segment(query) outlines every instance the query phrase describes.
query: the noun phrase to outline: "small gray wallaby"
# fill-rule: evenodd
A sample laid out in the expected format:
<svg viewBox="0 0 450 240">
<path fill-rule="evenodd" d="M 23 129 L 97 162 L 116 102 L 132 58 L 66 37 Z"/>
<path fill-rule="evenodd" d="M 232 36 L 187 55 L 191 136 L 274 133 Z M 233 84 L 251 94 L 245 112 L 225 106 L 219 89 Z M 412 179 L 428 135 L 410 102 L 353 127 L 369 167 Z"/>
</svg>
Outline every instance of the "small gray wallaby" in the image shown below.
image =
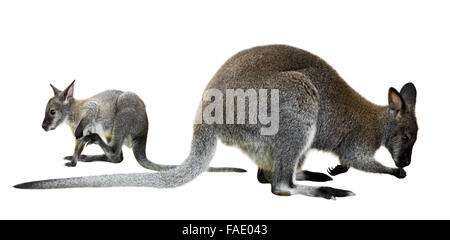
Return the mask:
<svg viewBox="0 0 450 240">
<path fill-rule="evenodd" d="M 320 58 L 306 51 L 285 45 L 271 45 L 252 48 L 239 52 L 228 60 L 219 70 L 206 87 L 205 92 L 215 89 L 225 93 L 227 89 L 277 89 L 279 93 L 279 128 L 276 134 L 264 135 L 260 131 L 265 125 L 260 122 L 255 124 L 208 124 L 204 122 L 194 125 L 194 131 L 190 154 L 184 162 L 176 168 L 156 173 L 117 174 L 37 181 L 16 185 L 15 188 L 36 189 L 91 187 L 137 186 L 168 188 L 180 186 L 192 180 L 206 170 L 214 154 L 217 138 L 228 145 L 236 146 L 244 151 L 258 166 L 258 180 L 263 183 L 271 183 L 272 193 L 283 196 L 297 194 L 330 199 L 355 195 L 351 191 L 319 186 L 300 185 L 295 180 L 324 181 L 331 179 L 325 174 L 300 171 L 307 152 L 311 148 L 332 152 L 338 156 L 341 165 L 329 171 L 334 175 L 344 172 L 350 167 L 369 172 L 390 174 L 403 179 L 407 173 L 402 169 L 410 164 L 412 149 L 416 139 L 418 129 L 415 114 L 416 90 L 412 83 L 406 83 L 399 92 L 391 87 L 388 92 L 388 106 L 379 106 L 371 103 L 356 92 L 343 80 L 333 68 Z M 386 146 L 398 168 L 385 167 L 374 159 L 374 154 L 380 146 Z M 200 110 L 209 107 L 210 101 L 202 101 Z M 274 109 L 270 114 L 277 114 Z"/>
<path fill-rule="evenodd" d="M 75 150 L 72 156 L 68 156 L 63 159 L 69 160 L 66 166 L 71 167 L 75 167 L 78 161 L 83 162 L 90 162 L 99 161 L 115 163 L 120 163 L 123 159 L 122 146 L 125 145 L 133 149 L 133 152 L 138 163 L 145 168 L 158 171 L 168 170 L 177 167 L 172 165 L 163 165 L 154 163 L 146 158 L 146 146 L 148 130 L 148 121 L 145 104 L 135 93 L 116 90 L 111 90 L 105 91 L 85 100 L 76 100 L 74 97 L 74 84 L 74 80 L 63 92 L 50 84 L 55 95 L 48 101 L 45 112 L 45 117 L 41 127 L 46 131 L 53 130 L 57 128 L 61 123 L 66 122 L 70 127 L 76 139 Z M 94 143 L 99 145 L 105 154 L 100 155 L 81 155 L 85 146 Z M 245 172 L 245 170 L 236 168 L 210 168 L 209 171 L 216 172 Z"/>
</svg>

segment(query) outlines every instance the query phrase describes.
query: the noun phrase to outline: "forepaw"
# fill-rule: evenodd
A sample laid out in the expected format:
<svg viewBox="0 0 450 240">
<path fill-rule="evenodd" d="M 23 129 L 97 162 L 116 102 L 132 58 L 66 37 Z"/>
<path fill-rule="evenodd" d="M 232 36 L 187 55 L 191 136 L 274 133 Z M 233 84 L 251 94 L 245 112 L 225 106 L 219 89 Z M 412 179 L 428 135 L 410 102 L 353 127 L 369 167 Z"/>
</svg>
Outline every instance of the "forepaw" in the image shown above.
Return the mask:
<svg viewBox="0 0 450 240">
<path fill-rule="evenodd" d="M 66 165 L 64 166 L 69 167 L 76 167 L 77 163 L 77 162 L 72 161 L 64 164 Z"/>
<path fill-rule="evenodd" d="M 316 196 L 318 197 L 322 197 L 322 198 L 335 200 L 337 196 L 338 197 L 344 197 L 353 196 L 355 195 L 353 192 L 346 190 L 337 189 L 329 187 L 320 187 L 317 189 Z"/>
<path fill-rule="evenodd" d="M 406 171 L 402 168 L 397 168 L 399 169 L 396 169 L 393 175 L 398 178 L 401 179 L 405 178 L 407 175 Z"/>
<path fill-rule="evenodd" d="M 348 168 L 341 165 L 337 165 L 336 167 L 332 168 L 328 168 L 327 171 L 331 176 L 335 176 L 346 172 L 348 171 Z"/>
</svg>

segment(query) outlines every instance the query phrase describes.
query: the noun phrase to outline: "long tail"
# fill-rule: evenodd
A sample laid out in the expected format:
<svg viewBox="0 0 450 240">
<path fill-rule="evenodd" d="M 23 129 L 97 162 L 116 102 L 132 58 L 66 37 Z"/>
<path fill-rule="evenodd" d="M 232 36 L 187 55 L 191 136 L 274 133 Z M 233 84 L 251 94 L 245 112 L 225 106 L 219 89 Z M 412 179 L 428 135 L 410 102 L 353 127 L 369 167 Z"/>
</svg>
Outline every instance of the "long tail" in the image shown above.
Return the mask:
<svg viewBox="0 0 450 240">
<path fill-rule="evenodd" d="M 156 171 L 165 171 L 176 168 L 178 166 L 176 165 L 170 165 L 158 164 L 151 161 L 147 158 L 146 153 L 146 141 L 140 141 L 142 142 L 137 142 L 135 146 L 133 148 L 133 152 L 136 159 L 139 164 L 144 168 Z M 247 172 L 245 169 L 228 167 L 210 167 L 206 170 L 209 172 L 238 172 L 240 173 Z"/>
<path fill-rule="evenodd" d="M 61 179 L 56 179 L 30 182 L 24 183 L 14 186 L 15 188 L 26 189 L 44 189 L 67 188 L 94 187 L 126 187 L 135 186 L 161 188 L 172 188 L 180 186 L 191 181 L 207 169 L 215 151 L 217 141 L 215 135 L 212 131 L 205 127 L 198 125 L 195 129 L 191 147 L 191 151 L 188 157 L 182 164 L 175 168 L 167 171 L 155 173 L 143 173 L 121 174 L 103 175 Z"/>
</svg>

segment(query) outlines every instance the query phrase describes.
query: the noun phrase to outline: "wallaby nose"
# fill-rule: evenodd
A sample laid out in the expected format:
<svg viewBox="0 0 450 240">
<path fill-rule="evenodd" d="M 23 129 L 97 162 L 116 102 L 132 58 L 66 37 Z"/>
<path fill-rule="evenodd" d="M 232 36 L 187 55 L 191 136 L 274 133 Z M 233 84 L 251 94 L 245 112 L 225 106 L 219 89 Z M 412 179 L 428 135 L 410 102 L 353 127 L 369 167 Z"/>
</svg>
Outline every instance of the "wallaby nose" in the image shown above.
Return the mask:
<svg viewBox="0 0 450 240">
<path fill-rule="evenodd" d="M 42 123 L 42 128 L 46 131 L 48 131 L 48 127 L 46 123 L 44 123 L 46 122 Z"/>
<path fill-rule="evenodd" d="M 410 159 L 406 160 L 406 161 L 405 165 L 408 166 L 410 165 L 411 161 L 411 159 Z"/>
</svg>

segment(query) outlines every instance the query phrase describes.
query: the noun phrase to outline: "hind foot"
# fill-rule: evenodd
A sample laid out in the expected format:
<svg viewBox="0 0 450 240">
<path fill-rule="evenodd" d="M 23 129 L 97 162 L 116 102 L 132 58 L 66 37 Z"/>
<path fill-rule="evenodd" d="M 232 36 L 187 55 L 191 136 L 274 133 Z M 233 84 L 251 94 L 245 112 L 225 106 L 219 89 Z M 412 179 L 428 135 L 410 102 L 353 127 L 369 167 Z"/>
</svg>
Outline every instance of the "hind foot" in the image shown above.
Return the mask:
<svg viewBox="0 0 450 240">
<path fill-rule="evenodd" d="M 407 175 L 406 171 L 404 169 L 400 168 L 396 169 L 392 175 L 400 179 L 402 179 L 406 177 Z"/>
<path fill-rule="evenodd" d="M 76 167 L 77 163 L 76 161 L 71 161 L 67 163 L 65 163 L 66 168 L 67 167 Z"/>
<path fill-rule="evenodd" d="M 110 159 L 105 155 L 80 155 L 78 161 L 81 162 L 97 162 L 97 161 L 101 162 L 120 163 L 122 160 L 123 162 L 123 152 L 121 152 L 120 157 L 117 161 L 113 161 Z M 64 157 L 64 160 L 74 161 L 74 157 L 72 156 L 68 156 Z"/>
<path fill-rule="evenodd" d="M 329 176 L 325 174 L 321 173 L 308 171 L 304 170 L 296 173 L 296 180 L 299 181 L 308 181 L 321 182 L 332 181 L 333 179 Z M 263 184 L 267 184 L 272 182 L 272 174 L 271 172 L 260 169 L 258 169 L 258 171 L 257 178 L 259 182 Z"/>
<path fill-rule="evenodd" d="M 78 161 L 83 162 L 85 161 L 83 160 L 85 160 L 87 156 L 85 155 L 80 155 Z M 64 160 L 73 161 L 74 159 L 74 157 L 72 156 L 67 156 L 63 158 Z"/>
<path fill-rule="evenodd" d="M 316 193 L 316 197 L 321 197 L 327 199 L 335 200 L 337 196 L 338 197 L 343 197 L 354 196 L 356 195 L 352 192 L 347 190 L 337 189 L 329 187 L 318 187 Z"/>
<path fill-rule="evenodd" d="M 299 181 L 307 181 L 322 182 L 331 181 L 334 179 L 329 176 L 325 174 L 316 172 L 312 172 L 304 170 L 305 171 L 298 172 L 296 175 L 296 180 Z"/>
<path fill-rule="evenodd" d="M 315 187 L 307 186 L 295 185 L 292 187 L 280 187 L 272 188 L 272 193 L 279 196 L 287 196 L 299 194 L 313 197 L 317 197 L 334 200 L 338 197 L 347 197 L 356 195 L 352 192 L 347 190 L 337 189 L 329 187 Z"/>
</svg>

